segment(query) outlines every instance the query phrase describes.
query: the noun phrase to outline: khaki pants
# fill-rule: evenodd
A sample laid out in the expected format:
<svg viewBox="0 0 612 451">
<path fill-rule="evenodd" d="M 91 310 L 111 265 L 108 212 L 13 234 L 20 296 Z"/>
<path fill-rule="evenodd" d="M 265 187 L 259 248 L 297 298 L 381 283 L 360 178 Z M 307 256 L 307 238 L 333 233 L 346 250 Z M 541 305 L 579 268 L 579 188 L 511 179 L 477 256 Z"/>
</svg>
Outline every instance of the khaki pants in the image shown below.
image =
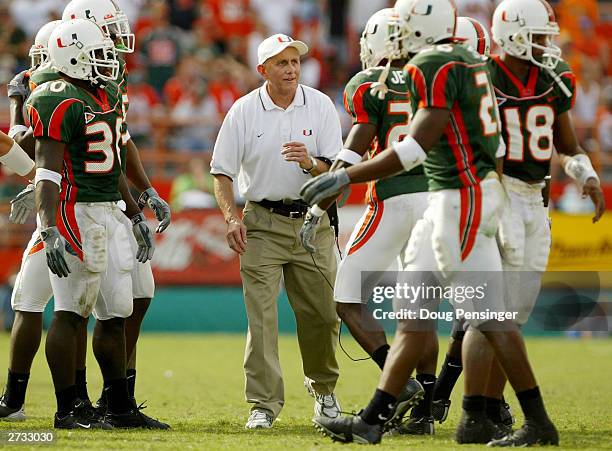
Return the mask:
<svg viewBox="0 0 612 451">
<path fill-rule="evenodd" d="M 338 365 L 335 357 L 335 349 L 338 338 L 339 323 L 333 299 L 333 291 L 313 263 L 312 258 L 300 244 L 299 233 L 304 219 L 291 219 L 274 213 L 249 201 L 244 210 L 244 222 L 247 228 L 247 249 L 240 259 L 244 296 L 249 327 L 245 352 L 246 400 L 257 408 L 267 410 L 276 418 L 284 405 L 284 389 L 278 353 L 278 333 L 277 298 L 279 293 L 281 276 L 283 276 L 288 298 L 296 318 L 298 338 L 305 376 L 313 380 L 313 388 L 319 395 L 333 392 L 339 373 Z M 316 238 L 317 251 L 314 256 L 316 263 L 330 283 L 334 281 L 336 269 L 336 258 L 333 251 L 334 239 L 327 215 L 322 218 Z"/>
</svg>

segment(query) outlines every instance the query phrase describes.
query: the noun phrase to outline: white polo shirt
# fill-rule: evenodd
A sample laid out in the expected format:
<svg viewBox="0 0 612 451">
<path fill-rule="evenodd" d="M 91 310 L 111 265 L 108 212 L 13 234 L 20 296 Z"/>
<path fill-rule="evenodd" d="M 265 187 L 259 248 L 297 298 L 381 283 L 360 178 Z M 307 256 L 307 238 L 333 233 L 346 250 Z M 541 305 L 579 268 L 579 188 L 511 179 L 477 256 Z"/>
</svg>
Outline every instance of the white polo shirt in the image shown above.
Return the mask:
<svg viewBox="0 0 612 451">
<path fill-rule="evenodd" d="M 237 176 L 239 191 L 242 197 L 249 201 L 299 199 L 300 188 L 312 176 L 304 173 L 297 162 L 285 161 L 281 154 L 282 144 L 293 141 L 304 143 L 311 156 L 323 156 L 333 161 L 343 145 L 340 122 L 337 112 L 330 98 L 318 90 L 299 84 L 294 100 L 285 110 L 275 105 L 270 97 L 265 84 L 236 101 L 227 114 L 217 137 L 211 163 L 211 173 L 226 175 L 235 181 Z"/>
</svg>

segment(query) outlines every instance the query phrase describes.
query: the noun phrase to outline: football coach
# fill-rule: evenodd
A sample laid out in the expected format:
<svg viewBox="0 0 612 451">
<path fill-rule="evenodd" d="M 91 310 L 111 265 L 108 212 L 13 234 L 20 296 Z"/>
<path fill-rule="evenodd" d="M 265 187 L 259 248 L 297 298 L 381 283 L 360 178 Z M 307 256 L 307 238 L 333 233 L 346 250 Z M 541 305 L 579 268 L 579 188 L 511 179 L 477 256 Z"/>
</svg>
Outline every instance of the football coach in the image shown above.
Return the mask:
<svg viewBox="0 0 612 451">
<path fill-rule="evenodd" d="M 342 147 L 341 125 L 335 108 L 329 97 L 317 90 L 300 84 L 300 56 L 308 53 L 307 45 L 286 35 L 276 34 L 264 40 L 258 47 L 258 71 L 265 81 L 263 85 L 236 101 L 225 117 L 215 144 L 210 171 L 215 177 L 215 196 L 227 224 L 227 241 L 230 248 L 240 255 L 240 267 L 248 324 L 248 331 L 244 362 L 247 402 L 253 405 L 245 428 L 270 428 L 284 406 L 284 388 L 278 353 L 278 333 L 277 300 L 282 276 L 290 304 L 295 315 L 306 386 L 310 394 L 315 397 L 315 414 L 335 417 L 341 413 L 334 391 L 339 372 L 335 354 L 339 323 L 335 310 L 331 284 L 335 280 L 336 258 L 334 251 L 334 235 L 327 215 L 321 221 L 316 236 L 316 251 L 310 255 L 300 244 L 299 234 L 308 206 L 300 200 L 299 191 L 305 181 L 327 170 Z M 236 180 L 243 199 L 248 200 L 241 216 L 237 210 L 232 187 Z"/>
</svg>

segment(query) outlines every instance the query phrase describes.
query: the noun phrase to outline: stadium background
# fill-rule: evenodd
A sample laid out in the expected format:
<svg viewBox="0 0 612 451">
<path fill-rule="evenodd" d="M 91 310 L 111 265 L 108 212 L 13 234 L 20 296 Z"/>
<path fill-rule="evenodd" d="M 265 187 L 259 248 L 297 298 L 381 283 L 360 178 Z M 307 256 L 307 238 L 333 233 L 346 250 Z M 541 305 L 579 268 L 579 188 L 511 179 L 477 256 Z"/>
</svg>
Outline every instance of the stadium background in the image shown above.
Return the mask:
<svg viewBox="0 0 612 451">
<path fill-rule="evenodd" d="M 235 100 L 261 83 L 255 68 L 256 46 L 266 35 L 281 32 L 305 41 L 312 49 L 302 63 L 302 82 L 326 92 L 336 104 L 345 134 L 351 123 L 341 104 L 344 85 L 359 68 L 359 35 L 367 19 L 375 11 L 395 2 L 380 0 L 119 0 L 136 34 L 137 51 L 128 57 L 130 89 L 129 123 L 132 137 L 140 148 L 142 160 L 158 192 L 172 203 L 173 224 L 158 240 L 153 263 L 157 286 L 156 298 L 142 327 L 148 331 L 190 331 L 245 332 L 246 326 L 237 259 L 224 240 L 225 223 L 215 207 L 208 165 L 217 131 L 226 112 Z M 612 3 L 589 0 L 561 0 L 553 4 L 563 33 L 557 41 L 577 76 L 578 92 L 573 115 L 580 140 L 602 176 L 608 207 L 612 208 L 612 74 L 610 38 L 612 26 Z M 553 246 L 549 270 L 612 270 L 612 216 L 605 216 L 599 224 L 590 224 L 591 202 L 581 199 L 574 185 L 566 180 L 556 161 L 553 165 Z M 13 75 L 29 66 L 28 51 L 36 31 L 43 24 L 60 16 L 65 0 L 17 0 L 0 2 L 0 129 L 8 129 L 8 102 L 5 85 Z M 9 201 L 23 186 L 23 181 L 2 168 L 0 185 L 0 320 L 7 329 L 11 324 L 10 293 L 24 247 L 35 225 L 32 218 L 25 227 L 8 224 Z M 347 206 L 341 209 L 341 244 L 345 242 L 363 207 L 366 186 L 354 187 Z M 456 0 L 459 14 L 474 17 L 489 25 L 495 0 Z M 293 332 L 293 317 L 283 293 L 279 305 L 280 331 Z"/>
</svg>

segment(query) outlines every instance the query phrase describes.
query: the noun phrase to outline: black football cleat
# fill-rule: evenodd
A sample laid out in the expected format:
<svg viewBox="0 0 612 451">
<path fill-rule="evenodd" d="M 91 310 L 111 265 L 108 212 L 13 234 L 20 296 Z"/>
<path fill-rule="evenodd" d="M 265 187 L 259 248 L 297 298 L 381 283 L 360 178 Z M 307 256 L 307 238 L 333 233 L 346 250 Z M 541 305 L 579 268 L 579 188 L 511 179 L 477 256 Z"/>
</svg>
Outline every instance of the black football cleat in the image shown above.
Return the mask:
<svg viewBox="0 0 612 451">
<path fill-rule="evenodd" d="M 135 406 L 125 413 L 118 414 L 107 411 L 105 418 L 114 428 L 132 428 L 155 429 L 165 430 L 170 429 L 169 425 L 158 420 L 150 417 L 140 411 L 144 408 L 142 405 L 137 407 Z"/>
<path fill-rule="evenodd" d="M 504 437 L 504 433 L 488 418 L 471 418 L 466 416 L 465 412 L 464 412 L 455 433 L 455 439 L 458 444 L 485 444 L 497 439 Z"/>
<path fill-rule="evenodd" d="M 0 398 L 0 420 L 5 421 L 25 421 L 26 417 L 23 405 L 16 407 L 12 407 L 8 406 L 5 399 L 6 395 L 2 395 Z"/>
<path fill-rule="evenodd" d="M 73 411 L 68 414 L 60 417 L 56 412 L 54 419 L 54 428 L 59 429 L 102 429 L 107 430 L 114 429 L 112 425 L 102 419 L 88 418 L 79 414 L 77 411 Z"/>
<path fill-rule="evenodd" d="M 441 425 L 447 418 L 449 413 L 451 402 L 451 400 L 447 399 L 439 399 L 433 401 L 432 406 L 432 415 L 435 421 L 438 421 Z"/>
<path fill-rule="evenodd" d="M 493 447 L 527 447 L 537 445 L 550 445 L 559 446 L 559 435 L 557 430 L 552 422 L 542 423 L 538 423 L 534 421 L 526 420 L 525 424 L 519 429 L 513 433 L 506 436 L 500 439 L 496 439 L 489 442 L 486 446 Z"/>
<path fill-rule="evenodd" d="M 389 419 L 385 424 L 385 429 L 398 428 L 402 420 L 402 419 L 409 409 L 417 404 L 423 399 L 425 393 L 421 384 L 414 378 L 410 377 L 407 383 L 398 396 L 396 404 Z"/>
<path fill-rule="evenodd" d="M 434 422 L 433 417 L 411 417 L 401 424 L 401 426 L 394 431 L 395 434 L 406 435 L 434 435 Z"/>
<path fill-rule="evenodd" d="M 312 420 L 316 429 L 336 441 L 344 443 L 349 443 L 353 442 L 361 444 L 376 444 L 380 443 L 383 431 L 382 424 L 371 425 L 365 422 L 359 415 L 355 416 L 344 416 L 333 418 L 322 416 L 316 417 Z"/>
<path fill-rule="evenodd" d="M 508 403 L 504 402 L 502 402 L 500 409 L 500 411 L 501 423 L 511 428 L 513 424 L 514 424 L 516 420 L 512 412 Z"/>
</svg>

